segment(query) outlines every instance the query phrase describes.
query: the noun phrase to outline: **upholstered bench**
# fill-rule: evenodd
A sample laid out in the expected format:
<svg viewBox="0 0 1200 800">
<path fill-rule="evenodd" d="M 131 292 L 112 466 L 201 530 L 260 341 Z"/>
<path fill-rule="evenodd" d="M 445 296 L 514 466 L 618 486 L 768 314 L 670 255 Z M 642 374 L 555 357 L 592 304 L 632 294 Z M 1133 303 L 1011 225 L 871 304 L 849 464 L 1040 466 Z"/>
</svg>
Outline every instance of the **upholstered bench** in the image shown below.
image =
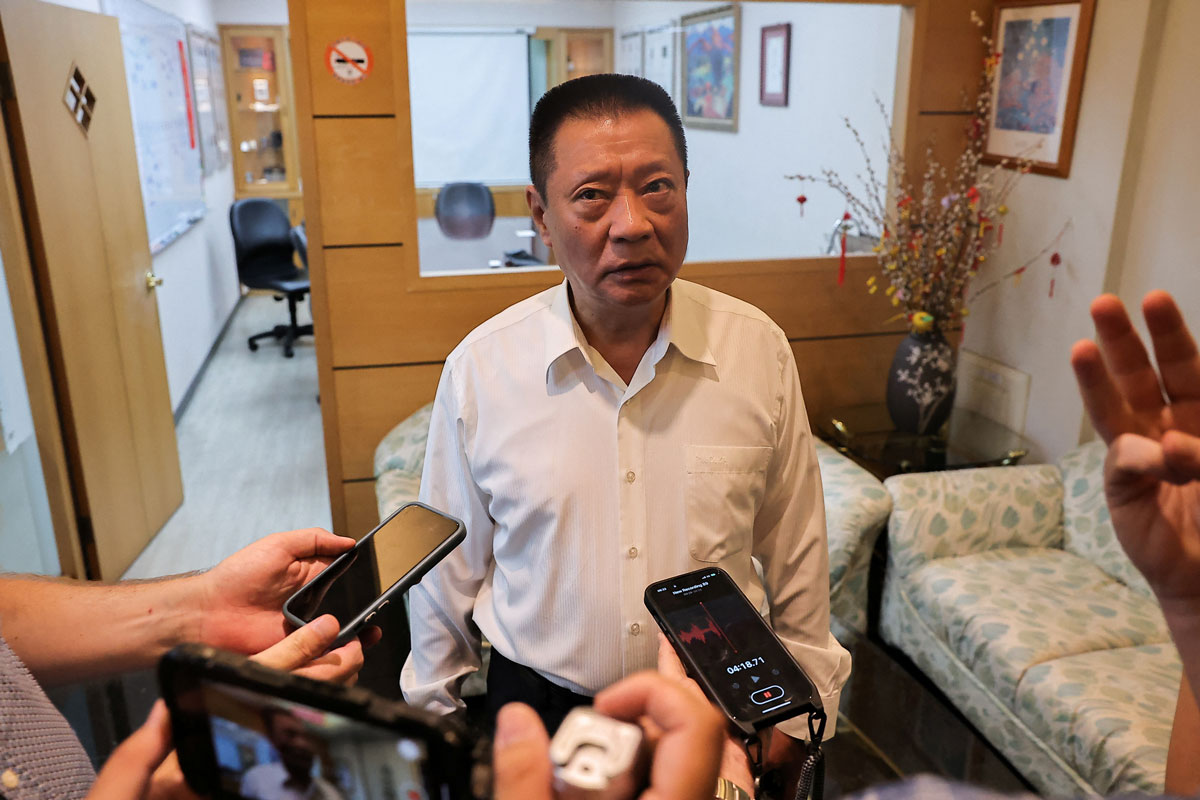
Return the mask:
<svg viewBox="0 0 1200 800">
<path fill-rule="evenodd" d="M 1122 552 L 1109 519 L 1102 488 L 1103 444 L 1093 442 L 1065 456 L 1058 465 L 1017 466 L 895 476 L 885 481 L 894 501 L 881 621 L 882 638 L 905 652 L 975 726 L 1043 795 L 1161 793 L 1181 667 L 1160 611 L 1146 583 Z"/>
<path fill-rule="evenodd" d="M 831 612 L 847 627 L 865 633 L 867 616 L 867 575 L 872 548 L 888 520 L 892 501 L 883 484 L 868 472 L 823 442 L 817 441 L 817 451 L 824 492 L 828 528 Z M 378 511 L 381 518 L 418 497 L 432 403 L 420 409 L 394 427 L 377 446 L 374 462 Z"/>
</svg>

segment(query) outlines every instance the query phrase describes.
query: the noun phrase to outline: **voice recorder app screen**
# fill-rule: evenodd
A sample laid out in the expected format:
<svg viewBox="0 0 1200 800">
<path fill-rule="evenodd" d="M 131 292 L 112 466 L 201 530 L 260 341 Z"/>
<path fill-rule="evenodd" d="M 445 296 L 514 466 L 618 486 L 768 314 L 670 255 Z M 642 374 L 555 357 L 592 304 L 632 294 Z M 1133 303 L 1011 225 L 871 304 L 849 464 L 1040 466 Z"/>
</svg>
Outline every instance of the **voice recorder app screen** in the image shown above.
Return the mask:
<svg viewBox="0 0 1200 800">
<path fill-rule="evenodd" d="M 678 644 L 683 647 L 738 719 L 749 721 L 796 704 L 805 705 L 810 701 L 810 682 L 798 669 L 765 622 L 723 571 L 710 570 L 697 572 L 652 586 L 650 595 Z"/>
</svg>

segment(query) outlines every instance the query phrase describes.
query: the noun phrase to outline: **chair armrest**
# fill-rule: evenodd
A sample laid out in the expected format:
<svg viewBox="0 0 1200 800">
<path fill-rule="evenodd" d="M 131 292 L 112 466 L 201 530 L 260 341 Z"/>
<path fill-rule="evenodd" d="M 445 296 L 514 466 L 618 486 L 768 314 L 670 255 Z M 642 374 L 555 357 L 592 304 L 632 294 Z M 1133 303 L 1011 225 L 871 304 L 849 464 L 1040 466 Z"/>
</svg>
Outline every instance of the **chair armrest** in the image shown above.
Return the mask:
<svg viewBox="0 0 1200 800">
<path fill-rule="evenodd" d="M 422 472 L 432 408 L 431 402 L 416 411 L 389 431 L 377 446 L 374 455 L 374 474 L 376 478 L 388 471 L 397 469 L 419 478 Z"/>
<path fill-rule="evenodd" d="M 894 503 L 889 529 L 889 570 L 902 577 L 932 559 L 965 555 L 994 549 L 1020 547 L 1060 548 L 1062 544 L 1063 490 L 1060 469 L 1052 465 L 980 468 L 893 476 L 884 481 Z"/>
</svg>

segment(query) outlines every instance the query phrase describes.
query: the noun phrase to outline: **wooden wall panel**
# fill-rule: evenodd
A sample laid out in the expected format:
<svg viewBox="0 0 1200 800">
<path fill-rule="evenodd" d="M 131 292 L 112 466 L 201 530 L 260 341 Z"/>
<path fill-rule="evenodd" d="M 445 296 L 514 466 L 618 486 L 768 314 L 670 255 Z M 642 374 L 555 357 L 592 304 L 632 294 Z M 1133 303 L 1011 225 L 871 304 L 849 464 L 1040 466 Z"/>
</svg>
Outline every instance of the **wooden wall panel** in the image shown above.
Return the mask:
<svg viewBox="0 0 1200 800">
<path fill-rule="evenodd" d="M 442 360 L 470 329 L 518 300 L 562 279 L 559 273 L 421 277 L 416 255 L 416 219 L 431 212 L 432 194 L 413 187 L 403 0 L 365 0 L 352 6 L 332 0 L 288 0 L 293 33 L 305 187 L 308 194 L 310 259 L 334 529 L 355 534 L 375 520 L 371 478 L 373 448 L 390 427 L 433 396 Z M 863 283 L 879 269 L 871 257 L 850 258 L 845 286 L 836 285 L 836 258 L 688 265 L 681 275 L 751 302 L 775 319 L 793 342 L 810 412 L 843 404 L 882 400 L 887 368 L 905 327 L 882 292 L 869 296 Z M 899 0 L 905 6 L 899 67 L 896 117 L 906 154 L 915 165 L 931 132 L 938 133 L 937 153 L 949 154 L 959 145 L 965 120 L 961 116 L 929 113 L 959 110 L 963 86 L 972 87 L 981 64 L 980 30 L 969 22 L 971 8 L 990 21 L 992 0 Z M 330 81 L 323 60 L 327 43 L 342 34 L 364 41 L 377 59 L 372 76 L 357 88 Z M 361 92 L 386 69 L 384 58 L 391 58 L 391 101 Z M 330 114 L 395 114 L 376 118 L 329 119 Z M 403 245 L 387 247 L 354 247 L 365 244 Z M 370 91 L 382 93 L 382 79 Z"/>
<path fill-rule="evenodd" d="M 889 367 L 898 345 L 906 333 L 891 333 L 869 336 L 795 341 L 791 342 L 796 361 L 807 411 L 811 421 L 822 411 L 841 406 L 883 402 Z"/>
<path fill-rule="evenodd" d="M 561 272 L 532 276 L 535 282 L 514 286 L 500 286 L 468 294 L 445 290 L 407 290 L 401 270 L 415 268 L 412 247 L 328 249 L 325 254 L 332 340 L 332 363 L 336 367 L 442 361 L 464 336 L 496 312 L 561 280 Z"/>
<path fill-rule="evenodd" d="M 391 45 L 392 9 L 388 0 L 355 0 L 353 12 L 349 13 L 342 3 L 307 2 L 305 19 L 310 46 L 305 57 L 311 81 L 312 112 L 317 115 L 395 114 L 394 68 L 393 61 L 398 55 Z M 352 39 L 369 49 L 371 60 L 369 75 L 359 82 L 349 85 L 334 77 L 327 65 L 327 50 L 333 43 L 343 39 Z"/>
<path fill-rule="evenodd" d="M 343 483 L 341 489 L 346 510 L 346 522 L 345 534 L 358 539 L 373 529 L 380 522 L 373 481 L 348 481 Z"/>
<path fill-rule="evenodd" d="M 373 477 L 373 456 L 376 446 L 391 428 L 434 398 L 442 364 L 434 364 L 336 370 L 334 382 L 339 400 L 337 423 L 340 437 L 340 451 L 342 466 L 341 480 L 369 479 Z"/>
<path fill-rule="evenodd" d="M 410 187 L 407 193 L 403 187 L 412 185 L 411 151 L 405 151 L 397 134 L 395 120 L 387 118 L 319 118 L 311 122 L 319 168 L 320 184 L 317 200 L 322 218 L 324 247 L 402 242 L 409 239 L 409 221 L 416 214 Z"/>
</svg>

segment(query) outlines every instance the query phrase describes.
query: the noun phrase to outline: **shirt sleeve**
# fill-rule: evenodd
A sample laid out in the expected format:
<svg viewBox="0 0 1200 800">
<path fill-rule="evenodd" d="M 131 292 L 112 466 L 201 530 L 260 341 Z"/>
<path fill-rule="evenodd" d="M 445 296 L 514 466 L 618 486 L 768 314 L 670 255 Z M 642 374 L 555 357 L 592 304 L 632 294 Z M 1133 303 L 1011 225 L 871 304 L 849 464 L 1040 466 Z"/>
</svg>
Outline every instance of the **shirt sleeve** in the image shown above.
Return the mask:
<svg viewBox="0 0 1200 800">
<path fill-rule="evenodd" d="M 850 674 L 851 656 L 830 633 L 828 547 L 822 486 L 814 442 L 802 396 L 796 365 L 789 345 L 782 341 L 779 409 L 776 419 L 776 446 L 768 467 L 764 499 L 754 524 L 753 554 L 762 565 L 764 584 L 771 607 L 771 620 L 774 631 L 817 687 L 827 718 L 825 739 L 835 732 L 841 689 Z M 778 725 L 781 731 L 797 739 L 808 739 L 807 716 L 801 716 Z"/>
<path fill-rule="evenodd" d="M 405 699 L 410 704 L 437 713 L 449 713 L 464 707 L 460 694 L 462 682 L 480 667 L 481 634 L 472 619 L 476 600 L 492 562 L 493 521 L 489 515 L 487 497 L 473 481 L 468 455 L 474 422 L 460 398 L 449 363 L 443 371 L 432 411 L 426 454 L 419 496 L 422 502 L 462 519 L 467 537 L 408 593 L 411 651 L 402 670 L 400 682 Z"/>
</svg>

